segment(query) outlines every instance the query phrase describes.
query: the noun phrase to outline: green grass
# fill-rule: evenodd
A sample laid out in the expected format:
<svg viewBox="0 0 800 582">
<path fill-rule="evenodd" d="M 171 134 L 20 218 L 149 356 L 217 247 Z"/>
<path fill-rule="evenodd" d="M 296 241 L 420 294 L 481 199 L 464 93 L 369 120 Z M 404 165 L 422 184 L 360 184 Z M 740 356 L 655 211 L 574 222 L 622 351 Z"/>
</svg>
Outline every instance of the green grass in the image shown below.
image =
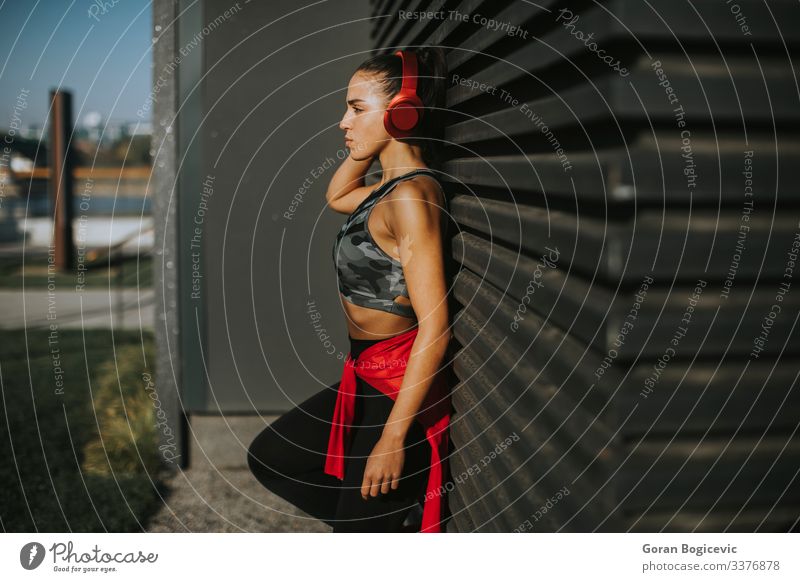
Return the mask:
<svg viewBox="0 0 800 582">
<path fill-rule="evenodd" d="M 164 476 L 158 463 L 156 412 L 143 379 L 145 372 L 153 376 L 154 350 L 152 332 L 141 335 L 139 331 L 115 331 L 113 338 L 110 330 L 87 330 L 83 338 L 81 330 L 59 330 L 57 344 L 48 344 L 48 330 L 27 331 L 1 331 L 0 356 L 2 391 L 0 422 L 0 453 L 4 462 L 0 466 L 0 525 L 6 532 L 39 531 L 62 532 L 125 532 L 145 530 L 147 520 L 160 505 L 158 493 L 164 494 L 161 480 Z M 59 390 L 53 356 L 55 347 L 59 357 L 64 390 Z M 114 366 L 114 346 L 118 365 Z"/>
<path fill-rule="evenodd" d="M 152 259 L 147 255 L 137 258 L 130 258 L 109 266 L 107 260 L 101 258 L 92 263 L 84 262 L 87 268 L 82 283 L 86 288 L 107 289 L 110 283 L 111 287 L 146 288 L 153 287 Z M 0 258 L 0 288 L 22 289 L 24 280 L 25 288 L 40 288 L 48 286 L 48 266 L 46 257 L 27 258 L 23 269 L 22 258 Z M 72 288 L 80 282 L 76 272 L 68 273 L 52 271 L 53 280 L 57 288 Z"/>
</svg>

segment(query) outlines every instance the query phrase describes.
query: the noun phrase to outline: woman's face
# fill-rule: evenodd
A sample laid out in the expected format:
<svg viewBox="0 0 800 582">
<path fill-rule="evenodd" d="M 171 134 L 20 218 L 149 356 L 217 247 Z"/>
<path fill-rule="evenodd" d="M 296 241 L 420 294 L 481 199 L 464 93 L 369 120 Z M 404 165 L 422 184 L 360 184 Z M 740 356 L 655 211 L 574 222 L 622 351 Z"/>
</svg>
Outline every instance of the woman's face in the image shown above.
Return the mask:
<svg viewBox="0 0 800 582">
<path fill-rule="evenodd" d="M 356 72 L 350 80 L 347 95 L 347 109 L 339 125 L 345 134 L 346 145 L 349 149 L 351 158 L 355 160 L 364 160 L 377 155 L 392 139 L 383 125 L 383 119 L 386 106 L 388 102 L 374 76 Z"/>
</svg>

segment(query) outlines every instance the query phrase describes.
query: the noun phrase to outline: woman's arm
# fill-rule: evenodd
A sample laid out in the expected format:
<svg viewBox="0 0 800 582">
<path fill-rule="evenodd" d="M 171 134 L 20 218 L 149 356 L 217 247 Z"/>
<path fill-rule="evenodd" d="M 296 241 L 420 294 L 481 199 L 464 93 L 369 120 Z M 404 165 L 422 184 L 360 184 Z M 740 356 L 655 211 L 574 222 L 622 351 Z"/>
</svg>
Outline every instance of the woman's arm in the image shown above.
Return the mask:
<svg viewBox="0 0 800 582">
<path fill-rule="evenodd" d="M 336 171 L 329 184 L 326 194 L 327 202 L 330 208 L 336 212 L 351 214 L 372 190 L 372 186 L 364 186 L 364 177 L 372 163 L 373 157 L 363 160 L 355 160 L 349 155 Z"/>
<path fill-rule="evenodd" d="M 362 487 L 362 497 L 387 492 L 398 487 L 404 459 L 404 441 L 429 390 L 445 356 L 450 339 L 447 297 L 442 239 L 441 215 L 443 202 L 439 194 L 426 193 L 418 186 L 404 181 L 384 200 L 392 203 L 390 227 L 398 242 L 399 253 L 409 294 L 418 322 L 418 332 L 413 344 L 402 383 L 381 437 L 368 460 Z"/>
<path fill-rule="evenodd" d="M 393 205 L 389 214 L 392 218 L 391 229 L 399 243 L 399 254 L 409 294 L 418 322 L 418 333 L 413 344 L 401 388 L 383 433 L 386 437 L 402 443 L 429 389 L 445 355 L 450 339 L 447 296 L 440 216 L 443 212 L 439 196 L 425 195 L 418 186 L 405 182 L 396 187 L 388 198 Z"/>
</svg>

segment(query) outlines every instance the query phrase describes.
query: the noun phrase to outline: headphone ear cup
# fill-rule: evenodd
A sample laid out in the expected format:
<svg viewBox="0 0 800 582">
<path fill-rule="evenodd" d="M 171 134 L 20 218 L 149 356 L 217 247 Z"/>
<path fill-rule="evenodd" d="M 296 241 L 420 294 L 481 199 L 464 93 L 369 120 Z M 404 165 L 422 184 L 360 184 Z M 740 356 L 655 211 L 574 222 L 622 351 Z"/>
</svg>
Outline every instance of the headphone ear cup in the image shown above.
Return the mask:
<svg viewBox="0 0 800 582">
<path fill-rule="evenodd" d="M 387 107 L 384 117 L 384 125 L 388 133 L 396 138 L 401 137 L 409 137 L 412 130 L 417 127 L 420 121 L 424 110 L 420 99 L 415 95 L 397 95 L 390 103 Z"/>
<path fill-rule="evenodd" d="M 393 108 L 390 115 L 392 125 L 397 128 L 403 131 L 410 131 L 416 126 L 419 120 L 418 110 L 409 103 L 407 102 L 402 102 Z"/>
</svg>

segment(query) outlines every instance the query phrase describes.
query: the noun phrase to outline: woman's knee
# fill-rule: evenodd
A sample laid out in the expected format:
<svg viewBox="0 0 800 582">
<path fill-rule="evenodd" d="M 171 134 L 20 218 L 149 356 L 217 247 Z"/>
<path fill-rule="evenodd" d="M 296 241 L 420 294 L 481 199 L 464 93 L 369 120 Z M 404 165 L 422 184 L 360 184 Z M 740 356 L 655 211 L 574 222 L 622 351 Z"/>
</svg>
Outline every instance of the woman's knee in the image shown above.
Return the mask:
<svg viewBox="0 0 800 582">
<path fill-rule="evenodd" d="M 290 479 L 297 475 L 315 472 L 322 472 L 327 449 L 330 430 L 330 419 L 333 415 L 336 392 L 326 388 L 313 395 L 297 406 L 283 414 L 274 420 L 258 434 L 248 447 L 247 460 L 250 471 L 262 481 L 274 481 L 280 479 Z"/>
<path fill-rule="evenodd" d="M 262 431 L 261 431 L 249 445 L 247 453 L 247 460 L 250 471 L 257 476 L 262 477 L 276 478 L 282 476 L 280 469 L 281 463 L 280 455 L 276 454 L 279 450 L 277 443 L 278 436 L 269 425 Z"/>
</svg>

